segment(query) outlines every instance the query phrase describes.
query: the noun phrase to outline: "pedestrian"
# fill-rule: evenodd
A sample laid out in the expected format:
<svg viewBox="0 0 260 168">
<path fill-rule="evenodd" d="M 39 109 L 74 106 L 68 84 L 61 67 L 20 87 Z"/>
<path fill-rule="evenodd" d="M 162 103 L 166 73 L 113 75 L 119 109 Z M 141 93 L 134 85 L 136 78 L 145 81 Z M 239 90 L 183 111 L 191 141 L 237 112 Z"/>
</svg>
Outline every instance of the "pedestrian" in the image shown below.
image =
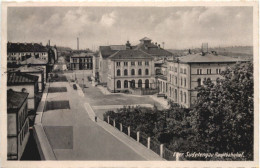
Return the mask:
<svg viewBox="0 0 260 168">
<path fill-rule="evenodd" d="M 95 122 L 97 122 L 97 116 L 95 116 Z"/>
</svg>

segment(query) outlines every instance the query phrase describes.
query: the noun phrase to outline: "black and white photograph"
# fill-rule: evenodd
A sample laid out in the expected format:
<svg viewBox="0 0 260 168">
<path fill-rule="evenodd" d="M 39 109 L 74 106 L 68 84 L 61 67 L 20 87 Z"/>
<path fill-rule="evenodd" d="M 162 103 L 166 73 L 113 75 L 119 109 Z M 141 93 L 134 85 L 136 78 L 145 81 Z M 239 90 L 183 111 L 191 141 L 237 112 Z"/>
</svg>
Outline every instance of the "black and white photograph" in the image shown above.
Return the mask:
<svg viewBox="0 0 260 168">
<path fill-rule="evenodd" d="M 237 163 L 235 167 L 259 166 L 259 92 L 259 54 L 258 1 L 239 3 L 194 3 L 188 1 L 182 5 L 174 2 L 167 5 L 161 2 L 132 5 L 128 3 L 94 4 L 90 3 L 74 4 L 60 2 L 48 3 L 30 2 L 13 3 L 2 2 L 1 79 L 1 158 L 4 167 L 17 167 L 22 163 L 28 166 L 37 165 L 43 167 L 46 162 L 50 168 L 51 163 L 60 163 L 65 167 L 74 163 L 61 161 L 84 161 L 85 166 L 90 162 L 91 167 L 116 167 L 116 163 L 120 163 L 122 167 L 137 166 L 140 162 L 143 166 L 152 167 L 152 161 L 159 167 L 168 166 L 202 167 L 206 165 L 211 167 L 213 163 L 221 167 L 226 164 Z"/>
</svg>

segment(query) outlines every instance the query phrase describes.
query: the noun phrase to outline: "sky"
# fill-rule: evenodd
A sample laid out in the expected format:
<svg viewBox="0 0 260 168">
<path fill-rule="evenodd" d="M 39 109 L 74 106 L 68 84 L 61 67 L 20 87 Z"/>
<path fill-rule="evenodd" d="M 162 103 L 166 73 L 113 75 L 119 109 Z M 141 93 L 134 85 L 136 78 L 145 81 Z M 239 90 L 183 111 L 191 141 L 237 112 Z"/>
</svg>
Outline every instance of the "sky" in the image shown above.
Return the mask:
<svg viewBox="0 0 260 168">
<path fill-rule="evenodd" d="M 50 40 L 52 45 L 65 46 L 77 49 L 77 36 L 80 42 L 79 49 L 96 49 L 100 46 L 105 45 L 116 45 L 125 44 L 128 39 L 132 45 L 138 44 L 140 38 L 147 37 L 160 44 L 164 43 L 164 48 L 169 49 L 183 49 L 200 47 L 202 43 L 207 42 L 209 47 L 228 46 L 240 45 L 244 46 L 249 45 L 253 45 L 253 7 L 9 7 L 7 18 L 7 40 L 11 42 L 30 42 L 46 44 Z"/>
</svg>

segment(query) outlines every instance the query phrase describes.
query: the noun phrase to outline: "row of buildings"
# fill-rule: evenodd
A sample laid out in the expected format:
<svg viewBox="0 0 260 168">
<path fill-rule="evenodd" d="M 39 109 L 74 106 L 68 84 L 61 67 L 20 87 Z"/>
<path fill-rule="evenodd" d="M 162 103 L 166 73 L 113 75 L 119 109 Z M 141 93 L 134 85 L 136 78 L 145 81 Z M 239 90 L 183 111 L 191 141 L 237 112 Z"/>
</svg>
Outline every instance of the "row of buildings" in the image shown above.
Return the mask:
<svg viewBox="0 0 260 168">
<path fill-rule="evenodd" d="M 28 140 L 29 136 L 29 127 L 32 126 L 34 116 L 39 103 L 41 99 L 41 96 L 48 78 L 48 74 L 52 71 L 53 65 L 58 59 L 56 47 L 48 45 L 44 47 L 42 44 L 32 43 L 12 43 L 8 42 L 7 45 L 7 101 L 8 135 L 8 160 L 20 160 Z"/>
<path fill-rule="evenodd" d="M 189 50 L 186 56 L 176 57 L 171 53 L 161 48 L 159 44 L 153 43 L 151 39 L 143 37 L 138 45 L 133 46 L 128 42 L 124 45 L 120 45 L 100 46 L 98 55 L 93 58 L 93 80 L 95 85 L 100 84 L 106 86 L 110 92 L 130 92 L 133 94 L 141 94 L 141 95 L 158 93 L 179 104 L 184 107 L 188 108 L 192 106 L 197 96 L 197 92 L 196 88 L 201 85 L 203 85 L 203 81 L 209 79 L 214 82 L 222 76 L 219 74 L 229 66 L 243 60 L 235 58 L 219 55 L 214 51 L 208 51 L 207 43 L 203 45 L 200 53 L 191 53 Z"/>
</svg>

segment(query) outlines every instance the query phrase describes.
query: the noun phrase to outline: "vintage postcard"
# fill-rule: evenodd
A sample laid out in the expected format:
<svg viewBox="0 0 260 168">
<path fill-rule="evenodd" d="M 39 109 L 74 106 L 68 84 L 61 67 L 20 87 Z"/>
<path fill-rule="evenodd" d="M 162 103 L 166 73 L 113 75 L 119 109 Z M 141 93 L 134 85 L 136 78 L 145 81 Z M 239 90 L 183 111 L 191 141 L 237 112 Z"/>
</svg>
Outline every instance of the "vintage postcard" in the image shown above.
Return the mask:
<svg viewBox="0 0 260 168">
<path fill-rule="evenodd" d="M 196 2 L 189 1 L 161 2 L 53 2 L 4 2 L 2 3 L 1 52 L 1 96 L 0 100 L 1 114 L 1 159 L 0 166 L 13 168 L 20 167 L 173 167 L 259 167 L 259 16 L 258 1 Z"/>
</svg>

